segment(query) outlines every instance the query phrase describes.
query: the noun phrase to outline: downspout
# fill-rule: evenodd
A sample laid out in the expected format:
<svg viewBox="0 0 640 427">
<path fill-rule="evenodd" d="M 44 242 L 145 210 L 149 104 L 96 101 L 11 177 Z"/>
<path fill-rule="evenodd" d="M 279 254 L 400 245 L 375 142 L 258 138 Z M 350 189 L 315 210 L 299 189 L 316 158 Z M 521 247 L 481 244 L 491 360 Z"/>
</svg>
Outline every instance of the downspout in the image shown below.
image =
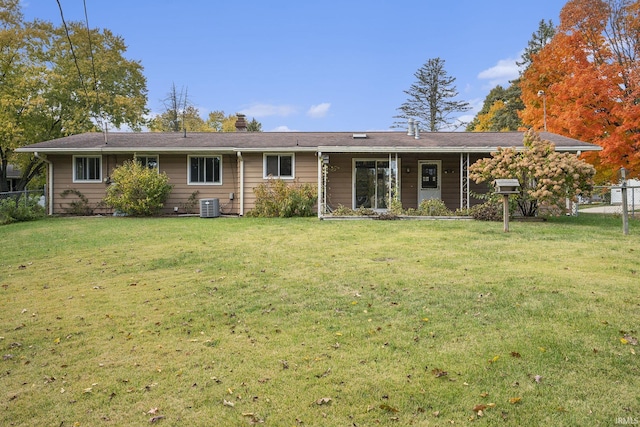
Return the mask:
<svg viewBox="0 0 640 427">
<path fill-rule="evenodd" d="M 317 195 L 318 193 L 317 212 L 318 218 L 321 219 L 323 215 L 322 211 L 326 202 L 325 196 L 323 190 L 322 182 L 322 178 L 323 166 L 324 168 L 322 154 L 319 150 L 317 156 L 318 161 L 317 176 L 318 181 L 317 182 Z"/>
<path fill-rule="evenodd" d="M 239 199 L 240 197 L 239 206 L 239 216 L 244 216 L 244 162 L 242 154 L 239 150 L 236 154 L 239 161 L 239 172 L 240 176 L 239 183 Z"/>
<path fill-rule="evenodd" d="M 47 164 L 47 187 L 48 185 L 47 195 L 48 215 L 53 215 L 53 164 L 45 158 L 39 156 L 38 152 L 34 152 L 34 156 Z"/>
</svg>

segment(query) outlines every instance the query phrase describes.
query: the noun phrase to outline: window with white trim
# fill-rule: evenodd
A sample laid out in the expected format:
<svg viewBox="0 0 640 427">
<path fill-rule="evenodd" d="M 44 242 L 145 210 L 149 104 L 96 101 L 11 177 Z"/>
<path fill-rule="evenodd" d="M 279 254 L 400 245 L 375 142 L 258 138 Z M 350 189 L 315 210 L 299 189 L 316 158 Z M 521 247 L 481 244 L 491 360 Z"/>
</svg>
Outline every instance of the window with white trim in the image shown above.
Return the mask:
<svg viewBox="0 0 640 427">
<path fill-rule="evenodd" d="M 294 154 L 264 154 L 264 178 L 272 177 L 275 178 L 294 178 L 295 161 Z"/>
<path fill-rule="evenodd" d="M 158 157 L 158 155 L 147 155 L 145 156 L 136 156 L 136 161 L 140 163 L 141 165 L 150 169 L 154 169 L 158 170 L 159 166 Z"/>
<path fill-rule="evenodd" d="M 222 160 L 221 156 L 188 156 L 188 184 L 221 184 L 222 170 Z"/>
<path fill-rule="evenodd" d="M 102 157 L 98 155 L 99 156 L 73 156 L 73 182 L 102 182 Z"/>
</svg>

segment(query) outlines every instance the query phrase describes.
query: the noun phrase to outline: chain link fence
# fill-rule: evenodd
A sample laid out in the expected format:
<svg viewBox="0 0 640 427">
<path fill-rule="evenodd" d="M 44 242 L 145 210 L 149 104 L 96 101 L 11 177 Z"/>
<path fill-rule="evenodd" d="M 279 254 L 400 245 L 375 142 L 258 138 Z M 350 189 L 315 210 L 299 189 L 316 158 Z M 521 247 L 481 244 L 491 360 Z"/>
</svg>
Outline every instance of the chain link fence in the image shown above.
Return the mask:
<svg viewBox="0 0 640 427">
<path fill-rule="evenodd" d="M 0 192 L 0 201 L 12 200 L 18 205 L 22 203 L 27 205 L 36 201 L 40 206 L 45 207 L 45 193 L 43 188 L 38 190 L 28 190 L 18 191 L 4 192 Z"/>
</svg>

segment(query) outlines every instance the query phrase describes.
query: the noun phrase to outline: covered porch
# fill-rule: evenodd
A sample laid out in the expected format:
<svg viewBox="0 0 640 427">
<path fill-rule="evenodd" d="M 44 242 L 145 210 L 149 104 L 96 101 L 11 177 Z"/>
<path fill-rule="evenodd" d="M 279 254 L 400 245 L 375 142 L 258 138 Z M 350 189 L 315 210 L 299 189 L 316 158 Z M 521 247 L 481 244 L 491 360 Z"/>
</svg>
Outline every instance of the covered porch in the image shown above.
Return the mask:
<svg viewBox="0 0 640 427">
<path fill-rule="evenodd" d="M 480 201 L 471 194 L 486 192 L 485 186 L 475 184 L 469 180 L 468 168 L 473 162 L 484 156 L 476 153 L 460 152 L 374 151 L 356 150 L 352 151 L 324 149 L 318 152 L 318 218 L 329 214 L 340 205 L 355 210 L 361 208 L 369 209 L 379 212 L 386 212 L 390 207 L 393 200 L 400 200 L 404 209 L 417 209 L 422 201 L 428 199 L 440 199 L 452 210 L 469 208 Z"/>
</svg>

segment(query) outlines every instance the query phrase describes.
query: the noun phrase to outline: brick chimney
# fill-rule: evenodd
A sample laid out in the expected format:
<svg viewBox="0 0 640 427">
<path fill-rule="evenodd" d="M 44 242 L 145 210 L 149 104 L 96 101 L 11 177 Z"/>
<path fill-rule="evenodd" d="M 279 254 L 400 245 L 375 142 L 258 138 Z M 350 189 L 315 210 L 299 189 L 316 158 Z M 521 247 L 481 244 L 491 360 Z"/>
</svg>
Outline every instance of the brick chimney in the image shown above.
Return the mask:
<svg viewBox="0 0 640 427">
<path fill-rule="evenodd" d="M 247 132 L 247 124 L 245 119 L 245 115 L 237 113 L 237 119 L 235 125 L 237 133 L 238 132 Z"/>
</svg>

